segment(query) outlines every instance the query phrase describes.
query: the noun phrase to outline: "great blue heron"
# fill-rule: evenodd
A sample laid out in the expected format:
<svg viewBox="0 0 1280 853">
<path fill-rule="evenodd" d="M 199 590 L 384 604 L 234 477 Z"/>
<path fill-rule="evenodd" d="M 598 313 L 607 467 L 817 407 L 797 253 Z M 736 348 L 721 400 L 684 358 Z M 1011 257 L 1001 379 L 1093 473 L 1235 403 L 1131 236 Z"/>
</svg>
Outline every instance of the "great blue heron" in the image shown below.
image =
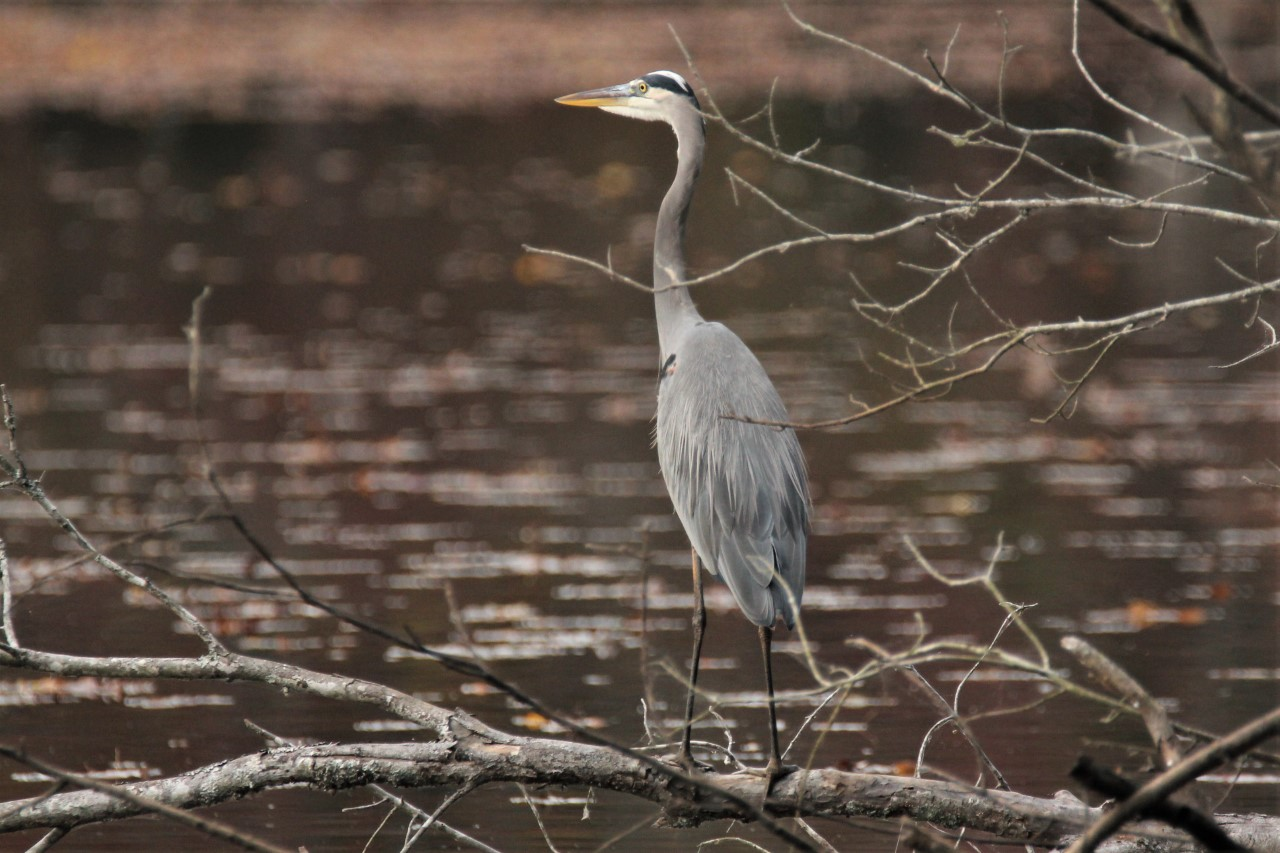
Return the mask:
<svg viewBox="0 0 1280 853">
<path fill-rule="evenodd" d="M 785 407 L 759 361 L 737 335 L 720 323 L 704 321 L 695 306 L 685 282 L 684 228 L 695 183 L 703 161 L 706 131 L 697 98 L 685 79 L 672 71 L 656 71 L 619 85 L 563 96 L 556 101 L 571 106 L 596 107 L 631 118 L 668 122 L 676 134 L 678 163 L 675 178 L 661 205 L 656 226 L 653 279 L 660 350 L 656 438 L 660 465 L 672 502 L 691 543 L 695 605 L 693 654 L 680 761 L 691 769 L 690 734 L 703 633 L 706 620 L 699 563 L 726 582 L 742 612 L 757 626 L 764 663 L 770 725 L 770 758 L 764 773 L 770 782 L 782 771 L 771 665 L 772 630 L 778 615 L 793 629 L 803 593 L 810 504 L 805 462 L 793 430 L 750 424 L 730 416 L 778 422 L 788 420 Z"/>
</svg>

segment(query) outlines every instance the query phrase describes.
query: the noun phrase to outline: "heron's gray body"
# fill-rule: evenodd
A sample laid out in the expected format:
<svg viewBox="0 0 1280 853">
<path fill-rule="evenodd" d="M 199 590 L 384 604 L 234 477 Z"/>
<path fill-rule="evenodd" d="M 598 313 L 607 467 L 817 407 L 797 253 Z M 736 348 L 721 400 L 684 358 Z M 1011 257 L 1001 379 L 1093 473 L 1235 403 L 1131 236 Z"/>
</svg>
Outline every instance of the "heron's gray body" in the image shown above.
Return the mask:
<svg viewBox="0 0 1280 853">
<path fill-rule="evenodd" d="M 656 436 L 661 469 L 675 510 L 705 569 L 725 581 L 743 613 L 756 625 L 772 626 L 779 615 L 793 628 L 804 586 L 809 507 L 807 480 L 802 452 L 793 430 L 749 424 L 726 415 L 773 421 L 787 421 L 786 409 L 756 357 L 731 330 L 719 323 L 692 320 L 677 336 L 676 350 L 667 354 L 659 384 Z"/>
<path fill-rule="evenodd" d="M 746 423 L 728 415 L 785 423 L 788 419 L 784 404 L 757 358 L 736 334 L 722 324 L 703 320 L 685 286 L 684 226 L 705 147 L 705 127 L 690 89 L 686 97 L 668 98 L 655 116 L 670 123 L 677 138 L 677 171 L 658 213 L 654 250 L 655 313 L 658 327 L 661 369 L 655 434 L 661 469 L 678 517 L 704 567 L 726 582 L 743 612 L 757 626 L 772 626 L 779 615 L 793 628 L 803 593 L 810 504 L 804 458 L 793 430 Z"/>
<path fill-rule="evenodd" d="M 595 107 L 634 118 L 670 123 L 677 137 L 677 171 L 659 210 L 654 243 L 654 295 L 661 364 L 655 434 L 662 474 L 677 514 L 694 549 L 694 643 L 680 760 L 687 768 L 695 767 L 690 750 L 692 721 L 705 617 L 699 564 L 726 582 L 742 612 L 757 626 L 765 668 L 771 739 L 767 774 L 771 783 L 781 767 L 771 663 L 772 628 L 778 616 L 794 628 L 803 594 L 810 505 L 804 460 L 795 433 L 789 429 L 744 422 L 741 418 L 785 423 L 786 409 L 761 364 L 743 342 L 726 326 L 702 319 L 685 284 L 684 227 L 705 147 L 705 127 L 694 91 L 679 74 L 659 70 L 621 85 L 586 91 L 556 99 L 567 105 Z"/>
</svg>

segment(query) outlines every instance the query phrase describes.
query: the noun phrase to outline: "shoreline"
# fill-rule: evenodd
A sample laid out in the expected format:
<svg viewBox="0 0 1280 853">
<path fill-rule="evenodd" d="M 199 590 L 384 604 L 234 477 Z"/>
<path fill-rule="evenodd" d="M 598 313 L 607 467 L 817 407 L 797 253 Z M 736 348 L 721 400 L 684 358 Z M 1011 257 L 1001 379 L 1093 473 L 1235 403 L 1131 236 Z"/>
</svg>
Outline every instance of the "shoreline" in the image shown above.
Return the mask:
<svg viewBox="0 0 1280 853">
<path fill-rule="evenodd" d="M 43 110 L 86 111 L 117 119 L 144 119 L 183 110 L 225 120 L 251 118 L 306 119 L 368 113 L 395 107 L 477 111 L 506 110 L 589 85 L 611 83 L 656 67 L 688 71 L 672 31 L 687 45 L 707 86 L 724 101 L 776 89 L 784 96 L 834 100 L 851 97 L 901 97 L 917 86 L 876 61 L 803 31 L 775 3 L 662 5 L 501 2 L 452 4 L 400 3 L 207 3 L 198 1 L 163 5 L 122 2 L 53 7 L 22 5 L 0 9 L 0 116 Z M 931 78 L 925 50 L 941 65 L 951 43 L 947 78 L 956 86 L 984 95 L 994 91 L 1003 43 L 997 8 L 1009 22 L 1009 43 L 1021 45 L 1005 78 L 1007 95 L 1068 92 L 1082 84 L 1069 52 L 1071 9 L 1064 2 L 955 0 L 935 3 L 804 3 L 796 12 L 831 32 L 852 38 Z M 1100 81 L 1118 86 L 1201 85 L 1176 61 L 1128 36 L 1089 8 L 1083 11 L 1084 51 Z M 1263 91 L 1280 77 L 1274 57 L 1276 12 L 1260 0 L 1215 7 L 1210 25 L 1238 75 Z"/>
</svg>

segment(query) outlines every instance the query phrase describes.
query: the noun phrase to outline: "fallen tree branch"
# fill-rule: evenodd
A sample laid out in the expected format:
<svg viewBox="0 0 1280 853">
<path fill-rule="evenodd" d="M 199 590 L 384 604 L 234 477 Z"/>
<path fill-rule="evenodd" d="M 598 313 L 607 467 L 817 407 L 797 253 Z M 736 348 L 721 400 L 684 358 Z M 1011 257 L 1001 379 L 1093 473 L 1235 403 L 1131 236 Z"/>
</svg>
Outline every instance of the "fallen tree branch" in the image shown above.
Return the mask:
<svg viewBox="0 0 1280 853">
<path fill-rule="evenodd" d="M 451 717 L 449 736 L 427 743 L 329 744 L 275 748 L 222 761 L 168 778 L 135 782 L 118 786 L 132 795 L 180 809 L 204 807 L 282 787 L 302 785 L 333 792 L 376 784 L 409 788 L 481 786 L 498 783 L 587 786 L 630 794 L 662 805 L 664 822 L 681 827 L 748 816 L 725 798 L 703 796 L 674 780 L 652 773 L 645 763 L 599 746 L 520 736 L 503 736 L 500 742 L 473 728 L 475 721 L 462 713 Z M 767 810 L 776 814 L 793 814 L 799 801 L 801 816 L 904 818 L 953 829 L 965 828 L 1032 845 L 1057 847 L 1102 813 L 1069 797 L 1043 798 L 977 788 L 955 782 L 830 770 L 796 771 L 774 783 Z M 9 802 L 0 811 L 0 833 L 73 827 L 148 813 L 139 803 L 96 790 L 81 790 Z M 717 785 L 738 798 L 759 802 L 763 794 L 764 779 L 750 772 L 715 776 Z M 1142 828 L 1143 849 L 1187 850 L 1166 828 Z M 1262 821 L 1280 839 L 1280 818 L 1253 818 L 1252 824 Z"/>
<path fill-rule="evenodd" d="M 1086 640 L 1076 636 L 1068 636 L 1061 639 L 1060 646 L 1071 654 L 1111 691 L 1117 694 L 1140 713 L 1150 736 L 1161 757 L 1161 767 L 1171 767 L 1181 756 L 1174 729 L 1167 712 L 1136 679 Z"/>
<path fill-rule="evenodd" d="M 1147 813 L 1154 805 L 1166 799 L 1175 791 L 1212 769 L 1247 752 L 1264 740 L 1280 732 L 1280 707 L 1249 722 L 1232 732 L 1194 751 L 1179 763 L 1151 779 L 1132 796 L 1117 804 L 1107 812 L 1079 839 L 1068 848 L 1067 853 L 1090 853 L 1096 849 L 1099 843 L 1109 837 L 1135 816 Z"/>
<path fill-rule="evenodd" d="M 242 832 L 222 822 L 198 815 L 119 786 L 112 785 L 84 775 L 70 772 L 28 755 L 25 751 L 0 745 L 0 754 L 56 780 L 81 787 L 137 808 L 144 814 L 154 814 L 202 833 L 208 836 L 257 853 L 291 853 L 287 849 L 269 843 Z M 63 825 L 57 829 L 66 830 L 70 828 Z"/>
<path fill-rule="evenodd" d="M 1232 840 L 1208 815 L 1189 805 L 1168 800 L 1157 803 L 1145 811 L 1143 816 L 1163 821 L 1169 825 L 1183 830 L 1212 851 L 1241 851 L 1248 850 Z M 1082 756 L 1071 771 L 1071 777 L 1093 791 L 1115 800 L 1123 800 L 1132 796 L 1138 788 L 1136 784 L 1110 769 L 1100 766 L 1087 756 Z"/>
<path fill-rule="evenodd" d="M 186 658 L 176 657 L 92 657 L 60 654 L 15 647 L 0 643 L 0 665 L 66 677 L 155 678 L 259 683 L 327 698 L 373 705 L 399 718 L 417 723 L 439 734 L 446 734 L 449 711 L 383 685 L 356 678 L 329 674 L 296 666 L 229 652 L 217 657 Z"/>
</svg>

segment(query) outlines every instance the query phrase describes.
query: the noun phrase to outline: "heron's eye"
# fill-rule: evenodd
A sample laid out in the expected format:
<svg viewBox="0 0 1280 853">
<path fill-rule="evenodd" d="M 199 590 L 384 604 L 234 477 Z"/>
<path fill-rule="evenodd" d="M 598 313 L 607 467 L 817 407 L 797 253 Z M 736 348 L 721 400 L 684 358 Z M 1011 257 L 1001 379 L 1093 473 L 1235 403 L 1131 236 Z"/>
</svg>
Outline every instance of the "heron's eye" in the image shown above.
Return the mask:
<svg viewBox="0 0 1280 853">
<path fill-rule="evenodd" d="M 648 89 L 648 84 L 643 81 L 639 81 L 637 88 L 637 91 L 641 94 L 647 93 Z"/>
</svg>

